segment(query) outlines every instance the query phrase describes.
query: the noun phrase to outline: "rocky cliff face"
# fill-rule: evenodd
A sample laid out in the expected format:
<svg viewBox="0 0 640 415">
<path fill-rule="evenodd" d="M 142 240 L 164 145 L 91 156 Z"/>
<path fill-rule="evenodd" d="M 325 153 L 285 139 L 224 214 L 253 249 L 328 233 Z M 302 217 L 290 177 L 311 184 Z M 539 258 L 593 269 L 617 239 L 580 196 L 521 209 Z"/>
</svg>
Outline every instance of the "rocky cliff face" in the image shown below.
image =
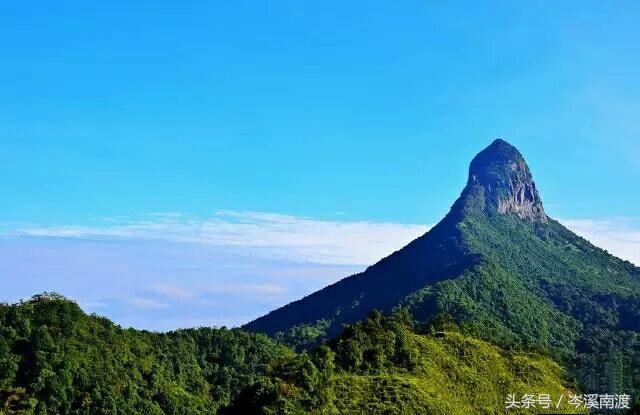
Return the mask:
<svg viewBox="0 0 640 415">
<path fill-rule="evenodd" d="M 498 139 L 476 156 L 471 162 L 467 186 L 464 193 L 471 194 L 482 199 L 484 209 L 492 209 L 502 214 L 513 213 L 523 219 L 545 223 L 548 221 L 541 199 L 526 162 L 518 150 L 504 140 Z"/>
</svg>

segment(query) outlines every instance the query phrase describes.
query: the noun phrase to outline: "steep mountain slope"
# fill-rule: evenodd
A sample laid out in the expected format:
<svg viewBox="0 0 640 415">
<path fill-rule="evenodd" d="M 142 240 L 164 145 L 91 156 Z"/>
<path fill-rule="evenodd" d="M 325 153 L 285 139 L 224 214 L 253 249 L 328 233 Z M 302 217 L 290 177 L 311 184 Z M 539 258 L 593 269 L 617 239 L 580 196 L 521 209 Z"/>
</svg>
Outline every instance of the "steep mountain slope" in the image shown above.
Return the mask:
<svg viewBox="0 0 640 415">
<path fill-rule="evenodd" d="M 247 324 L 244 328 L 279 336 L 298 346 L 336 335 L 344 324 L 362 319 L 372 309 L 389 311 L 399 306 L 408 307 L 418 321 L 425 321 L 441 311 L 452 314 L 468 332 L 493 341 L 548 350 L 568 364 L 583 386 L 590 390 L 614 392 L 640 390 L 640 268 L 616 258 L 579 237 L 546 215 L 538 192 L 526 162 L 518 150 L 503 140 L 496 140 L 473 159 L 470 166 L 468 183 L 446 217 L 426 234 L 359 274 L 349 277 Z"/>
</svg>

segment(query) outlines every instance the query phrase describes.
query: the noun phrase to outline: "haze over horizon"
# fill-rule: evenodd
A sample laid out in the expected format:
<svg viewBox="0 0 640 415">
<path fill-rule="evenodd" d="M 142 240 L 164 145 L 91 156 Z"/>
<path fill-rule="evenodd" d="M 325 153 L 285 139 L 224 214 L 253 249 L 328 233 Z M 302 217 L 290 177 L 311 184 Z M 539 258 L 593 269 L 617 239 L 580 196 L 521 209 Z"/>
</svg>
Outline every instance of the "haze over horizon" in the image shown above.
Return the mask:
<svg viewBox="0 0 640 415">
<path fill-rule="evenodd" d="M 496 137 L 504 137 L 525 155 L 549 215 L 613 254 L 640 265 L 640 195 L 634 184 L 640 182 L 639 104 L 635 100 L 639 71 L 637 3 L 570 2 L 553 8 L 540 4 L 523 7 L 497 2 L 461 9 L 451 5 L 427 6 L 419 2 L 301 5 L 288 2 L 223 5 L 112 2 L 105 6 L 69 1 L 45 7 L 14 3 L 0 17 L 0 31 L 6 41 L 0 74 L 6 81 L 0 99 L 0 172 L 7 179 L 0 211 L 0 274 L 4 286 L 0 301 L 15 301 L 43 291 L 57 291 L 79 301 L 86 310 L 105 315 L 124 325 L 160 330 L 199 325 L 237 325 L 366 267 L 418 236 L 443 217 L 464 186 L 470 159 Z"/>
</svg>

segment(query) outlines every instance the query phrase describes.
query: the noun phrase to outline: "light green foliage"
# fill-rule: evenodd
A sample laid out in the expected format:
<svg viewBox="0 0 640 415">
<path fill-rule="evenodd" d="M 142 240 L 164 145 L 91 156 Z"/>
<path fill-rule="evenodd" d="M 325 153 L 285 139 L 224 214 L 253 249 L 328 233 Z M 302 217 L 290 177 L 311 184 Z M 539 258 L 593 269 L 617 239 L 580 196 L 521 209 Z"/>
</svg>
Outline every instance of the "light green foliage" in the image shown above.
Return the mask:
<svg viewBox="0 0 640 415">
<path fill-rule="evenodd" d="M 262 387 L 244 400 L 260 403 L 237 413 L 338 414 L 422 414 L 432 415 L 536 413 L 540 410 L 506 410 L 506 393 L 525 394 L 547 393 L 556 397 L 573 393 L 573 387 L 565 378 L 563 368 L 546 357 L 532 353 L 506 351 L 488 343 L 468 337 L 459 332 L 451 319 L 441 316 L 430 325 L 424 334 L 416 333 L 407 319 L 407 314 L 402 311 L 387 318 L 375 312 L 365 320 L 347 328 L 342 335 L 308 359 L 303 354 L 305 364 L 319 366 L 319 361 L 334 360 L 334 368 L 329 378 L 321 379 L 314 375 L 300 376 L 300 373 L 318 373 L 312 369 L 302 370 L 298 360 L 286 362 L 272 373 L 269 393 Z M 564 413 L 583 413 L 565 404 L 557 411 Z"/>
</svg>

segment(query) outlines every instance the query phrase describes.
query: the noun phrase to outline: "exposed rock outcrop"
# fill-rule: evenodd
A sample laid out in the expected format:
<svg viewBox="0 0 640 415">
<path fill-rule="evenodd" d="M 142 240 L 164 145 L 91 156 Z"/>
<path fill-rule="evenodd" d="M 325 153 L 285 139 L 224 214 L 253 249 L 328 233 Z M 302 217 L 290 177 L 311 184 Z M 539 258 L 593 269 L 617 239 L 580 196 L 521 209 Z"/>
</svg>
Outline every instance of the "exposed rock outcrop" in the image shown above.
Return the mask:
<svg viewBox="0 0 640 415">
<path fill-rule="evenodd" d="M 493 209 L 502 214 L 513 213 L 524 219 L 546 223 L 548 219 L 537 189 L 527 164 L 523 157 L 517 149 L 502 139 L 497 139 L 474 158 L 470 164 L 469 177 L 465 192 L 472 193 L 484 198 L 484 209 Z"/>
</svg>

